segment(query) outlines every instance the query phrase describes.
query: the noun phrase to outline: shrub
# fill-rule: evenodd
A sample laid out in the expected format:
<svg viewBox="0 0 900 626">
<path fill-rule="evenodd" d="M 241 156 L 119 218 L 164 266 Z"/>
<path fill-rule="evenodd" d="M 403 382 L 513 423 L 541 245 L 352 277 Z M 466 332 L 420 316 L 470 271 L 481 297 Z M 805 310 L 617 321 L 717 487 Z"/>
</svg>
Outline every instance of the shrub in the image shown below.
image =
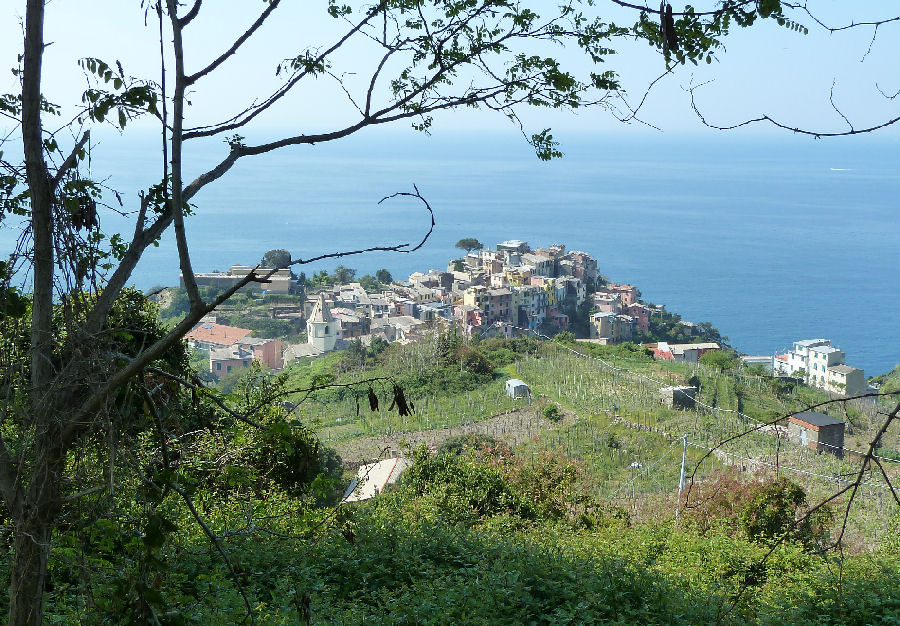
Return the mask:
<svg viewBox="0 0 900 626">
<path fill-rule="evenodd" d="M 559 421 L 562 416 L 560 411 L 557 405 L 553 404 L 548 404 L 543 410 L 543 416 L 547 419 L 553 421 Z"/>
<path fill-rule="evenodd" d="M 703 533 L 715 527 L 724 526 L 734 533 L 741 532 L 754 541 L 769 545 L 785 540 L 797 542 L 809 551 L 820 547 L 827 537 L 827 529 L 833 519 L 831 510 L 827 507 L 821 507 L 808 516 L 807 496 L 803 488 L 784 477 L 773 480 L 742 481 L 733 474 L 720 474 L 714 480 L 693 487 L 686 503 L 683 518 Z"/>
<path fill-rule="evenodd" d="M 733 354 L 723 350 L 712 350 L 703 354 L 700 358 L 700 362 L 710 367 L 723 371 L 727 371 L 736 368 L 740 360 Z"/>
<path fill-rule="evenodd" d="M 470 433 L 468 434 L 458 435 L 445 440 L 437 447 L 437 454 L 454 454 L 458 455 L 472 449 L 477 450 L 494 450 L 498 445 L 497 439 L 489 435 L 478 433 Z"/>
</svg>

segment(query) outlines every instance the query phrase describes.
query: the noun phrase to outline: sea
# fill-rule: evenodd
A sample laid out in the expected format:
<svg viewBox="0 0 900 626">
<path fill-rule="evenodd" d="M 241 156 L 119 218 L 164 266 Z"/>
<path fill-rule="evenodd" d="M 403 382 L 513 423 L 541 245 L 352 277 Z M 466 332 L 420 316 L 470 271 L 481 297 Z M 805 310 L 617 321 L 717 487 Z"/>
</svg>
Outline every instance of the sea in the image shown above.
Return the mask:
<svg viewBox="0 0 900 626">
<path fill-rule="evenodd" d="M 287 248 L 295 259 L 400 243 L 418 244 L 429 230 L 430 216 L 421 199 L 394 193 L 418 191 L 434 212 L 435 228 L 420 249 L 410 253 L 368 253 L 296 266 L 307 275 L 342 264 L 362 275 L 386 267 L 396 279 L 432 268 L 445 269 L 449 261 L 463 254 L 453 246 L 462 237 L 475 237 L 489 247 L 508 239 L 526 240 L 533 248 L 556 243 L 591 254 L 611 281 L 637 284 L 645 301 L 662 304 L 691 322 L 710 321 L 741 352 L 768 356 L 803 338 L 829 338 L 846 353 L 847 363 L 865 370 L 867 376 L 890 371 L 900 359 L 900 137 L 877 135 L 839 139 L 818 139 L 780 134 L 708 133 L 700 136 L 659 133 L 570 134 L 560 137 L 564 158 L 542 163 L 521 136 L 512 131 L 444 132 L 429 136 L 403 128 L 351 137 L 331 144 L 297 147 L 239 161 L 229 173 L 197 194 L 187 228 L 195 271 L 225 270 L 231 265 L 256 263 L 268 249 Z M 90 169 L 110 188 L 122 192 L 123 208 L 107 193 L 110 204 L 121 211 L 134 211 L 137 190 L 159 180 L 161 157 L 156 137 L 139 134 L 102 137 L 91 150 Z M 137 267 L 132 280 L 139 288 L 178 284 L 179 270 L 173 235 L 170 231 Z M 214 166 L 229 150 L 221 140 L 187 146 L 185 156 L 186 180 Z M 100 220 L 104 231 L 130 233 L 129 220 L 105 210 Z"/>
</svg>

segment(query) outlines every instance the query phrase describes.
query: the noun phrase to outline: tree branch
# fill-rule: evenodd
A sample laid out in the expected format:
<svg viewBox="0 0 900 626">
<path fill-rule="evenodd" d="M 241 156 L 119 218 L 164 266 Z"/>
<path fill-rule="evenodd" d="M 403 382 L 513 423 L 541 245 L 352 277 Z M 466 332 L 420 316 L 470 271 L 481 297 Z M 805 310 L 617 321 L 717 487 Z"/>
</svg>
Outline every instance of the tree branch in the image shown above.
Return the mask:
<svg viewBox="0 0 900 626">
<path fill-rule="evenodd" d="M 184 204 L 182 184 L 182 148 L 185 89 L 188 85 L 184 70 L 184 57 L 181 24 L 177 17 L 177 0 L 166 0 L 173 33 L 173 47 L 175 62 L 175 88 L 173 96 L 173 116 L 171 142 L 172 148 L 171 166 L 172 170 L 172 207 L 176 240 L 183 281 L 192 309 L 202 308 L 203 304 L 192 267 L 184 223 Z"/>
<path fill-rule="evenodd" d="M 278 6 L 281 0 L 270 0 L 268 5 L 253 24 L 233 43 L 231 47 L 207 66 L 196 73 L 186 77 L 185 80 L 188 86 L 192 85 L 198 80 L 212 72 L 230 57 L 235 54 L 240 47 L 265 21 Z M 202 0 L 198 0 L 192 10 L 185 19 L 190 15 L 192 20 L 199 8 L 199 5 Z M 185 24 L 180 22 L 181 26 Z"/>
<path fill-rule="evenodd" d="M 182 28 L 186 27 L 198 14 L 202 4 L 202 0 L 195 0 L 194 4 L 188 13 L 183 17 L 179 21 Z"/>
<path fill-rule="evenodd" d="M 763 115 L 737 123 L 729 125 L 720 125 L 709 122 L 700 110 L 696 102 L 695 90 L 707 84 L 708 83 L 692 86 L 688 89 L 691 99 L 691 106 L 700 120 L 705 126 L 717 130 L 731 130 L 759 123 L 768 123 L 774 126 L 794 133 L 816 137 L 816 138 L 849 136 L 870 133 L 893 125 L 900 122 L 900 116 L 894 117 L 878 124 L 857 129 L 845 119 L 852 129 L 845 131 L 816 131 L 789 125 L 778 121 L 767 115 Z"/>
<path fill-rule="evenodd" d="M 260 104 L 249 107 L 237 115 L 230 121 L 226 123 L 189 129 L 183 134 L 183 139 L 187 140 L 195 138 L 211 136 L 243 127 L 258 115 L 266 110 L 282 98 L 301 80 L 311 73 L 309 67 L 315 67 L 322 64 L 329 55 L 341 47 L 367 24 L 383 9 L 382 4 L 372 10 L 368 15 L 354 26 L 330 47 L 310 61 L 302 70 L 298 70 L 286 83 L 267 98 Z"/>
<path fill-rule="evenodd" d="M 57 171 L 52 183 L 54 189 L 58 186 L 64 176 L 75 164 L 78 160 L 78 154 L 90 138 L 90 130 L 84 132 L 81 138 L 76 144 L 70 154 L 60 166 Z"/>
</svg>

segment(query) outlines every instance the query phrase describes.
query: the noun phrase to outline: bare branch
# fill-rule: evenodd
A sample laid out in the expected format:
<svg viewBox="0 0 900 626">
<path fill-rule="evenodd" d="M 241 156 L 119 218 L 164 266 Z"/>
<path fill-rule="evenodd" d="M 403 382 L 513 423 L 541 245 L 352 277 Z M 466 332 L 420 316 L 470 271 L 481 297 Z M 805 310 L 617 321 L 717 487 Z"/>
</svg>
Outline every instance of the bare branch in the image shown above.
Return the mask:
<svg viewBox="0 0 900 626">
<path fill-rule="evenodd" d="M 641 5 L 625 2 L 622 0 L 608 0 L 613 3 L 624 8 L 634 9 L 641 12 L 648 13 L 656 13 L 659 9 L 654 9 L 646 5 Z M 684 16 L 686 15 L 695 17 L 714 16 L 720 16 L 726 9 L 717 9 L 719 10 L 691 12 L 672 12 L 672 16 Z M 745 0 L 734 4 L 730 8 L 735 9 L 749 5 L 754 6 L 757 4 L 757 0 Z"/>
<path fill-rule="evenodd" d="M 57 187 L 65 175 L 75 164 L 78 161 L 79 153 L 90 138 L 90 130 L 84 132 L 81 138 L 76 144 L 69 155 L 58 169 L 52 184 L 53 188 Z"/>
<path fill-rule="evenodd" d="M 87 318 L 84 325 L 84 334 L 89 337 L 98 333 L 105 323 L 110 310 L 118 297 L 146 248 L 159 238 L 172 222 L 173 216 L 171 211 L 159 216 L 150 226 L 144 229 L 142 222 L 145 218 L 150 201 L 149 197 L 145 196 L 141 198 L 138 219 L 134 236 L 124 256 L 103 289 L 97 297 L 97 301 Z"/>
<path fill-rule="evenodd" d="M 183 133 L 183 140 L 216 135 L 243 127 L 258 115 L 266 110 L 290 92 L 297 83 L 311 73 L 310 67 L 320 66 L 330 54 L 342 47 L 345 43 L 365 26 L 382 10 L 381 6 L 372 9 L 367 16 L 355 25 L 334 44 L 311 60 L 310 64 L 299 70 L 281 87 L 268 97 L 260 104 L 249 107 L 226 123 L 189 129 Z"/>
<path fill-rule="evenodd" d="M 850 121 L 838 108 L 834 101 L 834 89 L 836 81 L 833 80 L 829 95 L 829 100 L 832 107 L 844 120 L 852 132 L 854 130 L 854 126 Z"/>
<path fill-rule="evenodd" d="M 825 137 L 835 137 L 856 135 L 870 133 L 893 125 L 900 122 L 900 116 L 894 117 L 878 124 L 857 129 L 852 126 L 850 131 L 816 131 L 789 125 L 778 121 L 768 115 L 764 115 L 734 124 L 728 125 L 720 125 L 709 122 L 700 110 L 695 100 L 695 89 L 709 83 L 704 83 L 700 85 L 692 86 L 688 89 L 691 99 L 691 106 L 702 123 L 710 128 L 718 130 L 731 130 L 759 123 L 768 123 L 779 128 L 799 134 L 811 136 L 818 138 Z"/>
<path fill-rule="evenodd" d="M 879 458 L 873 455 L 872 460 L 879 468 L 885 481 L 889 488 L 894 498 L 898 505 L 900 505 L 900 497 L 894 487 L 885 469 L 879 459 Z"/>
<path fill-rule="evenodd" d="M 880 26 L 886 24 L 900 21 L 900 16 L 895 16 L 879 20 L 874 20 L 855 22 L 855 21 L 845 25 L 834 27 L 826 24 L 809 9 L 806 2 L 800 3 L 795 3 L 783 2 L 782 4 L 791 8 L 801 11 L 807 15 L 822 28 L 832 33 L 862 27 L 871 26 L 876 29 Z"/>
<path fill-rule="evenodd" d="M 265 21 L 279 5 L 280 0 L 270 0 L 268 5 L 256 20 L 231 46 L 231 47 L 203 69 L 185 78 L 186 83 L 188 86 L 212 72 L 230 57 L 235 54 L 242 44 L 250 38 L 253 34 Z M 200 7 L 201 0 L 197 0 L 191 11 L 180 23 L 182 27 L 195 16 Z"/>
<path fill-rule="evenodd" d="M 202 4 L 202 0 L 195 0 L 194 4 L 188 13 L 179 20 L 182 28 L 186 27 L 198 14 Z"/>
<path fill-rule="evenodd" d="M 201 309 L 203 305 L 192 267 L 189 248 L 184 225 L 184 206 L 181 159 L 182 151 L 185 90 L 188 85 L 184 70 L 184 56 L 181 25 L 177 17 L 177 0 L 166 0 L 173 34 L 173 49 L 175 61 L 175 88 L 173 96 L 173 114 L 171 143 L 172 151 L 171 166 L 172 170 L 171 209 L 173 213 L 175 235 L 183 281 L 192 309 Z"/>
</svg>

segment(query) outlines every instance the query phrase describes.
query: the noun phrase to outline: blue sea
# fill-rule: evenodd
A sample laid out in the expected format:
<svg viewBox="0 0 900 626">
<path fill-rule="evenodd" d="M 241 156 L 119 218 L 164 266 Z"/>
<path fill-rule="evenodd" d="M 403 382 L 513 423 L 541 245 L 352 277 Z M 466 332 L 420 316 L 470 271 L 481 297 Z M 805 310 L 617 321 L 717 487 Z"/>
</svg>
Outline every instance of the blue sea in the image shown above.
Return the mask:
<svg viewBox="0 0 900 626">
<path fill-rule="evenodd" d="M 460 254 L 453 244 L 462 237 L 475 237 L 490 246 L 506 239 L 523 239 L 536 247 L 558 242 L 591 253 L 610 280 L 637 284 L 645 300 L 665 305 L 688 321 L 712 321 L 737 349 L 750 354 L 771 354 L 798 339 L 825 337 L 847 352 L 847 361 L 872 375 L 887 371 L 900 361 L 900 140 L 885 135 L 825 141 L 781 135 L 751 137 L 734 133 L 697 136 L 632 134 L 562 136 L 565 157 L 549 163 L 540 162 L 522 138 L 510 133 L 437 134 L 431 137 L 396 129 L 347 139 L 331 145 L 301 147 L 238 162 L 231 172 L 195 197 L 196 214 L 187 221 L 195 271 L 223 270 L 234 263 L 254 263 L 271 248 L 287 248 L 295 258 L 364 247 L 418 241 L 429 227 L 429 216 L 418 201 L 400 197 L 377 204 L 382 197 L 417 186 L 435 212 L 436 227 L 423 248 L 411 254 L 370 254 L 301 267 L 307 274 L 342 263 L 362 274 L 384 267 L 400 278 L 414 271 L 441 268 Z M 109 186 L 124 192 L 152 183 L 161 166 L 155 140 L 140 136 L 106 137 L 91 153 L 95 174 L 110 172 Z M 171 232 L 140 264 L 132 280 L 140 287 L 177 284 L 179 269 Z M 216 163 L 228 150 L 220 141 L 191 147 L 186 154 L 188 180 Z M 106 215 L 104 229 L 130 232 L 125 220 Z M 135 207 L 134 191 L 123 199 Z"/>
</svg>

